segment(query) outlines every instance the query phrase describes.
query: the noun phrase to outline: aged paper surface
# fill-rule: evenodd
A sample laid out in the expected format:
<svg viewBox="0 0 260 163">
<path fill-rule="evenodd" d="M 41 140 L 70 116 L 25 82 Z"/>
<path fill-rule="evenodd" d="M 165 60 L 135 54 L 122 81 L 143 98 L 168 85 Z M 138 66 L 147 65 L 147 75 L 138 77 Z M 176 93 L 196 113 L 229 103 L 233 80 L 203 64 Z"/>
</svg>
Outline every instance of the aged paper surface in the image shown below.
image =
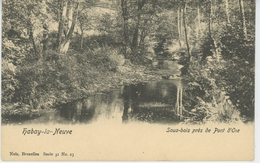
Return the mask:
<svg viewBox="0 0 260 163">
<path fill-rule="evenodd" d="M 11 160 L 15 161 L 28 160 L 40 161 L 45 160 L 61 160 L 65 161 L 74 160 L 89 160 L 93 161 L 98 160 L 106 161 L 111 160 L 145 160 L 149 161 L 190 160 L 216 160 L 221 161 L 254 160 L 254 125 L 228 126 L 221 126 L 216 125 L 212 126 L 177 126 L 157 125 L 155 126 L 143 124 L 137 124 L 113 125 L 100 123 L 102 124 L 84 125 L 58 125 L 54 126 L 44 125 L 8 126 L 2 126 L 2 161 Z M 51 135 L 42 134 L 39 136 L 35 135 L 22 135 L 23 128 L 43 130 L 53 130 L 57 128 L 72 130 L 72 135 Z M 175 129 L 187 128 L 194 129 L 198 128 L 203 129 L 203 133 L 166 133 L 168 127 Z M 212 134 L 213 131 L 216 126 L 222 128 L 228 129 L 228 127 L 240 129 L 240 133 L 224 133 Z M 23 155 L 23 152 L 28 153 L 38 153 L 40 156 L 29 156 Z M 207 127 L 212 129 L 211 133 L 204 132 Z M 44 153 L 52 153 L 52 155 L 44 156 Z M 17 152 L 19 156 L 9 154 Z M 61 155 L 64 153 L 68 155 Z"/>
<path fill-rule="evenodd" d="M 255 1 L 231 0 L 220 1 L 212 0 L 201 1 L 177 0 L 164 1 L 128 0 L 115 1 L 47 0 L 32 1 L 4 0 L 2 4 L 2 31 L 1 100 L 1 161 L 251 161 L 255 159 L 254 79 Z"/>
</svg>

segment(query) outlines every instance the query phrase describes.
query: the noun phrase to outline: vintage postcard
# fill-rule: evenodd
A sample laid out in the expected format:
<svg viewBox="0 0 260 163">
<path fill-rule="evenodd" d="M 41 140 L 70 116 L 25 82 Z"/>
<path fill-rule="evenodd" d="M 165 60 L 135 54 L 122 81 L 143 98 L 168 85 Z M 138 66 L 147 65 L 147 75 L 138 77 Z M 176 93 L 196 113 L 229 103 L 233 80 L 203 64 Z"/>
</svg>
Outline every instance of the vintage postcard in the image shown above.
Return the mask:
<svg viewBox="0 0 260 163">
<path fill-rule="evenodd" d="M 2 7 L 1 114 L 1 160 L 6 161 L 252 161 L 255 157 L 255 13 L 256 2 L 252 0 L 2 0 Z"/>
</svg>

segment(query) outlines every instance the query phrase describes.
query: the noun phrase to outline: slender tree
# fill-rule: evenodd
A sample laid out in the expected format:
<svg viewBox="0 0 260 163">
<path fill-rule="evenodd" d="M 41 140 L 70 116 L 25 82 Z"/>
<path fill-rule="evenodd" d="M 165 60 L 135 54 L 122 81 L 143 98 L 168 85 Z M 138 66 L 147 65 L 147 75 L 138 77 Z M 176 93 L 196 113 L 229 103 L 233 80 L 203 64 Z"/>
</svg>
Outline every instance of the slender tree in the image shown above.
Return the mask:
<svg viewBox="0 0 260 163">
<path fill-rule="evenodd" d="M 87 1 L 80 1 L 79 5 L 78 18 L 78 25 L 80 29 L 80 36 L 79 41 L 80 43 L 79 48 L 82 49 L 83 49 L 84 35 L 84 30 L 89 29 L 93 27 L 93 24 L 90 22 L 96 19 L 95 17 L 90 16 L 91 9 L 90 11 L 90 9 L 97 6 L 98 3 L 99 5 L 99 1 L 95 0 L 89 0 Z M 100 7 L 103 7 L 103 3 L 102 6 Z M 104 5 L 106 5 L 105 3 Z"/>
<path fill-rule="evenodd" d="M 219 56 L 217 48 L 216 41 L 215 41 L 213 36 L 212 35 L 211 29 L 212 27 L 211 22 L 212 24 L 212 18 L 215 13 L 214 11 L 213 13 L 213 3 L 212 1 L 214 0 L 209 0 L 209 12 L 208 10 L 209 14 L 208 27 L 209 32 L 208 30 L 209 43 L 210 47 L 208 48 L 212 48 L 212 49 L 214 52 L 215 57 L 217 58 L 217 62 L 219 62 Z"/>
<path fill-rule="evenodd" d="M 197 39 L 201 38 L 200 37 L 199 34 L 200 36 L 201 27 L 200 23 L 201 19 L 200 18 L 200 3 L 198 3 L 197 10 L 197 19 L 198 23 L 197 28 Z"/>
<path fill-rule="evenodd" d="M 124 45 L 124 55 L 126 56 L 127 51 L 127 47 L 129 43 L 128 44 L 129 39 L 128 30 L 128 15 L 127 4 L 127 0 L 121 0 L 121 2 L 122 14 L 124 23 L 123 28 Z"/>
<path fill-rule="evenodd" d="M 27 30 L 29 34 L 29 38 L 33 46 L 34 52 L 36 56 L 37 54 L 37 48 L 34 38 L 33 33 L 34 35 L 33 29 L 33 25 L 31 17 L 32 17 L 33 13 L 32 9 L 30 5 L 28 5 L 27 8 L 27 17 L 28 15 L 27 24 Z"/>
<path fill-rule="evenodd" d="M 184 31 L 186 43 L 188 56 L 188 61 L 192 60 L 191 59 L 190 49 L 188 40 L 187 31 L 186 15 L 186 0 L 184 0 L 183 7 L 183 21 Z"/>
<path fill-rule="evenodd" d="M 81 33 L 80 38 L 80 49 L 83 49 L 83 45 L 84 37 L 83 39 L 84 36 L 83 23 L 80 23 L 80 29 Z"/>
<path fill-rule="evenodd" d="M 70 40 L 74 30 L 78 15 L 79 0 L 78 2 L 77 0 L 76 5 L 76 6 L 74 10 L 75 12 L 75 16 L 73 17 L 73 6 L 72 3 L 69 9 L 70 10 L 72 10 L 72 11 L 69 11 L 69 13 L 68 18 L 72 18 L 72 20 L 67 20 L 70 21 L 71 21 L 71 23 L 67 23 L 70 25 L 68 30 L 66 31 L 66 35 L 64 39 L 61 43 L 59 47 L 59 52 L 62 54 L 66 54 L 68 50 L 70 43 L 71 40 Z"/>
<path fill-rule="evenodd" d="M 141 15 L 142 9 L 146 2 L 146 0 L 137 0 L 138 9 L 137 10 L 137 21 L 134 32 L 133 36 L 132 45 L 132 50 L 135 50 L 137 48 L 138 44 L 139 28 L 140 23 L 141 19 Z"/>
<path fill-rule="evenodd" d="M 177 18 L 178 32 L 179 45 L 181 48 L 181 29 L 180 16 L 180 12 L 181 10 L 180 9 L 182 8 L 178 7 L 177 12 Z"/>
<path fill-rule="evenodd" d="M 73 2 L 70 0 L 69 0 L 67 4 L 66 20 L 67 21 L 66 23 L 66 27 L 65 25 L 64 30 L 65 36 L 67 35 L 72 24 L 73 20 Z"/>
<path fill-rule="evenodd" d="M 59 21 L 58 34 L 55 48 L 58 48 L 60 46 L 62 39 L 62 35 L 63 31 L 64 21 L 67 9 L 67 1 L 65 0 L 60 0 L 59 3 Z"/>
<path fill-rule="evenodd" d="M 211 36 L 211 19 L 212 9 L 212 5 L 211 0 L 207 1 L 209 2 L 208 7 L 208 15 L 209 13 L 208 20 L 208 34 L 210 38 Z"/>
<path fill-rule="evenodd" d="M 182 40 L 183 36 L 182 38 L 183 33 L 183 26 L 182 28 L 183 24 L 183 11 L 181 6 L 180 9 L 180 36 Z"/>
<path fill-rule="evenodd" d="M 228 24 L 230 24 L 229 13 L 229 4 L 228 0 L 225 0 L 225 8 L 227 19 Z"/>
<path fill-rule="evenodd" d="M 244 38 L 247 39 L 247 31 L 245 19 L 244 8 L 243 4 L 243 0 L 239 0 L 240 10 L 240 14 L 242 25 L 243 32 L 244 34 Z"/>
</svg>

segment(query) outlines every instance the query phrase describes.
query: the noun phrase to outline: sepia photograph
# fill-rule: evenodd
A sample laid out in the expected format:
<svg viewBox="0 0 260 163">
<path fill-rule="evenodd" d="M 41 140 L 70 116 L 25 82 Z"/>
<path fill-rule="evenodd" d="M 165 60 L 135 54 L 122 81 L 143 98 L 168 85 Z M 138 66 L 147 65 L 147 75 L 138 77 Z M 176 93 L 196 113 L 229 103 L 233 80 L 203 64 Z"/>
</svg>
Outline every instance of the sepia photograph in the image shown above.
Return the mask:
<svg viewBox="0 0 260 163">
<path fill-rule="evenodd" d="M 255 17 L 256 0 L 250 0 L 2 0 L 1 75 L 1 157 L 3 161 L 250 161 L 254 160 L 255 134 Z"/>
</svg>

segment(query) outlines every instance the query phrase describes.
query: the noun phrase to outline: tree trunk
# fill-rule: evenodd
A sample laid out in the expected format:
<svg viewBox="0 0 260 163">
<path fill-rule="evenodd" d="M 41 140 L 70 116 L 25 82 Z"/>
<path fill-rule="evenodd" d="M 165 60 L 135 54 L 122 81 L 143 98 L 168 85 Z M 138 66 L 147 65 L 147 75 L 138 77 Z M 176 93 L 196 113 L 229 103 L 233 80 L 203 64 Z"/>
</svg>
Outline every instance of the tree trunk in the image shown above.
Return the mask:
<svg viewBox="0 0 260 163">
<path fill-rule="evenodd" d="M 176 113 L 178 116 L 180 112 L 179 107 L 179 87 L 177 87 L 177 93 L 176 106 Z"/>
<path fill-rule="evenodd" d="M 48 29 L 47 24 L 45 28 L 44 26 L 43 37 L 42 41 L 43 45 L 43 52 L 47 50 L 48 46 L 47 48 L 48 40 Z"/>
<path fill-rule="evenodd" d="M 180 24 L 181 26 L 180 21 L 180 7 L 178 7 L 177 15 L 179 16 L 177 18 L 178 30 L 179 44 L 180 48 L 181 46 L 181 30 L 180 32 L 181 29 Z"/>
<path fill-rule="evenodd" d="M 61 43 L 62 39 L 62 35 L 64 27 L 64 23 L 67 9 L 67 1 L 65 0 L 60 0 L 59 3 L 60 3 L 59 14 L 59 21 L 58 34 L 55 48 L 58 49 Z"/>
<path fill-rule="evenodd" d="M 62 12 L 63 4 L 63 0 L 62 0 L 58 3 L 60 4 L 59 13 L 59 20 L 58 33 L 56 42 L 56 46 L 53 48 L 58 48 L 61 42 L 62 32 L 62 26 L 63 28 L 62 21 Z"/>
<path fill-rule="evenodd" d="M 216 10 L 216 1 L 215 0 L 211 0 L 211 4 L 212 12 L 212 17 L 215 16 Z"/>
<path fill-rule="evenodd" d="M 67 12 L 68 6 L 68 0 L 64 0 L 64 4 L 62 10 L 62 31 L 66 37 L 67 31 L 67 26 L 66 26 L 68 22 Z"/>
<path fill-rule="evenodd" d="M 183 36 L 182 38 L 183 32 L 182 33 L 183 28 L 182 30 L 183 20 L 183 16 L 182 7 L 180 7 L 180 37 L 182 41 Z"/>
<path fill-rule="evenodd" d="M 83 38 L 84 40 L 83 36 L 84 32 L 83 34 L 84 31 L 83 28 L 83 24 L 80 24 L 81 35 L 80 38 L 80 49 L 83 49 Z"/>
<path fill-rule="evenodd" d="M 29 18 L 27 22 L 27 30 L 29 34 L 29 39 L 31 42 L 32 43 L 35 55 L 36 57 L 37 53 L 37 48 L 33 35 L 33 25 L 31 19 L 32 12 L 30 8 L 28 8 L 28 13 L 27 13 Z"/>
<path fill-rule="evenodd" d="M 67 27 L 64 29 L 66 29 L 65 32 L 66 33 L 65 36 L 68 35 L 69 31 L 69 30 L 71 27 L 73 19 L 73 2 L 70 0 L 69 0 L 67 4 L 67 9 L 66 16 L 67 20 L 66 24 L 67 22 Z"/>
<path fill-rule="evenodd" d="M 139 45 L 143 45 L 144 44 L 144 40 L 146 36 L 146 33 L 144 28 L 141 33 L 140 38 Z"/>
<path fill-rule="evenodd" d="M 184 89 L 180 88 L 180 107 L 179 112 L 180 110 L 180 115 L 182 116 L 183 109 L 182 100 L 182 90 Z"/>
<path fill-rule="evenodd" d="M 208 24 L 209 32 L 209 38 L 211 41 L 210 40 L 211 44 L 210 42 L 211 47 L 214 52 L 213 53 L 214 57 L 218 58 L 217 59 L 218 64 L 219 62 L 219 56 L 217 48 L 216 42 L 213 36 L 212 37 L 211 28 L 213 27 L 211 27 L 213 11 L 212 10 L 213 7 L 212 6 L 213 2 L 212 4 L 212 0 L 209 0 L 209 20 Z"/>
<path fill-rule="evenodd" d="M 209 5 L 209 12 L 208 10 L 209 15 L 208 28 L 208 34 L 211 38 L 211 0 L 209 0 L 210 5 L 209 3 L 208 7 Z"/>
<path fill-rule="evenodd" d="M 71 26 L 68 31 L 66 36 L 64 40 L 61 44 L 59 48 L 59 52 L 62 54 L 66 54 L 68 50 L 70 43 L 71 40 L 70 39 L 73 33 L 77 19 L 78 15 L 78 10 L 79 2 L 77 2 L 76 9 L 75 8 L 76 12 L 75 17 L 73 18 Z M 73 15 L 73 12 L 72 13 Z"/>
<path fill-rule="evenodd" d="M 138 42 L 139 30 L 139 26 L 141 19 L 141 11 L 144 5 L 146 0 L 141 0 L 141 2 L 138 0 L 138 8 L 137 15 L 138 13 L 137 18 L 138 18 L 137 22 L 133 36 L 132 45 L 132 51 L 134 51 L 138 46 Z"/>
<path fill-rule="evenodd" d="M 122 16 L 123 16 L 124 24 L 123 28 L 124 34 L 124 54 L 126 58 L 127 49 L 128 45 L 128 39 L 129 41 L 128 34 L 128 20 L 127 5 L 127 0 L 121 0 Z"/>
<path fill-rule="evenodd" d="M 139 29 L 138 25 L 139 27 L 139 22 L 138 22 L 135 28 L 134 34 L 133 35 L 132 46 L 132 50 L 136 49 L 138 45 L 138 37 Z"/>
<path fill-rule="evenodd" d="M 229 7 L 228 0 L 225 0 L 225 4 L 227 5 L 225 5 L 226 9 L 225 7 L 227 19 L 228 24 L 230 24 L 229 13 Z"/>
<path fill-rule="evenodd" d="M 144 28 L 141 32 L 139 44 L 140 48 L 141 46 L 141 51 L 145 50 L 144 49 L 144 42 L 145 38 L 147 35 L 147 33 L 145 29 Z"/>
<path fill-rule="evenodd" d="M 28 23 L 29 37 L 30 41 L 31 40 L 33 47 L 35 55 L 37 55 L 37 49 L 35 41 L 33 35 L 33 26 L 30 19 L 29 19 Z"/>
<path fill-rule="evenodd" d="M 219 63 L 219 54 L 216 42 L 214 38 L 214 36 L 212 36 L 213 44 L 213 46 L 214 50 L 213 48 L 215 55 L 215 56 L 217 59 L 217 63 Z M 214 7 L 212 2 L 211 3 L 211 8 L 214 8 L 214 13 L 212 10 L 212 16 L 214 16 L 215 19 L 216 7 L 216 1 L 214 1 Z M 214 18 L 212 21 L 212 23 L 214 23 L 214 19 L 215 20 Z M 210 0 L 212 1 L 213 1 L 214 0 Z"/>
<path fill-rule="evenodd" d="M 243 4 L 243 0 L 239 0 L 240 10 L 242 25 L 243 32 L 244 34 L 244 38 L 247 39 L 247 31 L 245 19 L 244 9 Z"/>
<path fill-rule="evenodd" d="M 197 41 L 200 37 L 200 33 L 201 29 L 200 22 L 201 21 L 200 18 L 200 5 L 198 5 L 197 8 L 198 20 L 197 33 Z"/>
<path fill-rule="evenodd" d="M 187 32 L 186 17 L 186 1 L 184 1 L 183 8 L 183 17 L 184 31 L 186 43 L 188 56 L 188 61 L 191 61 L 190 47 L 189 46 Z"/>
</svg>

